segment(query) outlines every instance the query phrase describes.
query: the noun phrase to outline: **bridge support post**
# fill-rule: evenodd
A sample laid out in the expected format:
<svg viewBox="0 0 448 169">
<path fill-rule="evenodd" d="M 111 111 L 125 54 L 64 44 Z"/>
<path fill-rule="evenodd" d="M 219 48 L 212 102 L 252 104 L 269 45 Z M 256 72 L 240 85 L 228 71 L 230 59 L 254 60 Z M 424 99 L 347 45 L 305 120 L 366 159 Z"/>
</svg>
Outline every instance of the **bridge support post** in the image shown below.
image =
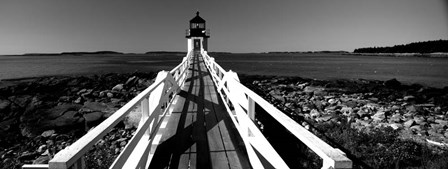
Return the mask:
<svg viewBox="0 0 448 169">
<path fill-rule="evenodd" d="M 249 118 L 253 121 L 255 121 L 255 103 L 253 99 L 249 97 L 248 98 L 248 113 L 247 111 Z"/>
<path fill-rule="evenodd" d="M 139 123 L 139 128 L 143 125 L 144 121 L 149 118 L 149 102 L 148 97 L 145 97 L 140 103 L 142 116 Z M 150 132 L 148 129 L 145 133 L 145 135 L 151 134 L 150 133 Z"/>
</svg>

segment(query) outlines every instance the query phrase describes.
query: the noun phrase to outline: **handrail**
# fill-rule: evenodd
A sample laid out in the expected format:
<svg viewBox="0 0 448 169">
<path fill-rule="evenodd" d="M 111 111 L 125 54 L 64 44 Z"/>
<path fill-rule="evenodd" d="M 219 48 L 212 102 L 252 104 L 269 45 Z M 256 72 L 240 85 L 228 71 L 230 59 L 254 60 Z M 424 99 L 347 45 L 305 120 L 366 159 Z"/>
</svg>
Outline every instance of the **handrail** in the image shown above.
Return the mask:
<svg viewBox="0 0 448 169">
<path fill-rule="evenodd" d="M 319 156 L 323 159 L 323 164 L 322 169 L 333 168 L 352 168 L 352 161 L 346 157 L 345 153 L 338 149 L 332 147 L 323 141 L 283 113 L 251 90 L 240 83 L 237 74 L 231 71 L 226 71 L 219 65 L 215 62 L 214 58 L 209 56 L 207 52 L 203 50 L 202 54 L 205 63 L 212 76 L 214 82 L 228 112 L 238 131 L 242 137 L 246 147 L 250 162 L 254 168 L 264 168 L 254 150 L 254 149 L 272 165 L 276 168 L 288 168 L 283 160 L 269 143 L 254 123 L 255 117 L 255 103 L 259 105 L 271 116 L 291 133 Z M 234 108 L 235 114 L 231 111 L 230 107 Z"/>
<path fill-rule="evenodd" d="M 170 71 L 163 71 L 159 72 L 154 83 L 130 101 L 111 116 L 86 134 L 77 141 L 63 150 L 57 153 L 53 159 L 48 164 L 40 165 L 25 165 L 21 168 L 31 169 L 46 168 L 54 169 L 58 168 L 65 169 L 85 169 L 84 155 L 95 143 L 105 135 L 128 114 L 138 108 L 141 110 L 142 116 L 138 128 L 134 135 L 113 163 L 110 168 L 147 168 L 152 160 L 152 156 L 158 144 L 158 140 L 161 136 L 157 134 L 161 124 L 168 113 L 167 109 L 170 105 L 186 79 L 189 66 L 193 55 L 193 51 L 189 51 L 180 64 Z M 218 90 L 219 95 L 223 101 L 224 105 L 244 143 L 249 160 L 253 168 L 265 168 L 261 159 L 265 160 L 272 166 L 276 168 L 288 168 L 287 165 L 254 123 L 255 119 L 255 105 L 258 104 L 271 116 L 297 138 L 323 159 L 323 169 L 332 168 L 352 168 L 352 161 L 340 150 L 329 145 L 287 116 L 261 97 L 240 83 L 237 74 L 231 71 L 225 71 L 220 65 L 216 63 L 214 58 L 209 56 L 206 51 L 201 51 L 205 64 L 211 75 L 214 83 Z"/>
<path fill-rule="evenodd" d="M 151 160 L 150 153 L 154 153 L 155 147 L 151 146 L 161 123 L 166 115 L 168 105 L 174 100 L 174 96 L 180 91 L 180 86 L 182 86 L 187 76 L 187 72 L 190 64 L 193 53 L 189 51 L 181 63 L 169 72 L 165 71 L 159 72 L 154 83 L 139 94 L 112 115 L 90 131 L 74 143 L 57 153 L 52 160 L 50 160 L 48 165 L 25 165 L 21 168 L 32 169 L 40 168 L 59 169 L 85 169 L 84 155 L 94 144 L 108 133 L 112 128 L 126 117 L 133 110 L 140 107 L 142 116 L 138 129 L 127 145 L 114 162 L 110 168 L 127 168 L 132 166 L 134 168 L 147 168 Z"/>
</svg>

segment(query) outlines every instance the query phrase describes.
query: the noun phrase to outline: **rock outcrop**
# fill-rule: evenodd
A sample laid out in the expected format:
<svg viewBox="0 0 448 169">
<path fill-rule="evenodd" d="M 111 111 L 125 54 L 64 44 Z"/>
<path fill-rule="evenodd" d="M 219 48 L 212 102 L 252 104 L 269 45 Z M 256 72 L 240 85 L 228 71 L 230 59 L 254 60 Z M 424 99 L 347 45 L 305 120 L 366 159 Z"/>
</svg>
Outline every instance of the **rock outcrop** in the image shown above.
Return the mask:
<svg viewBox="0 0 448 169">
<path fill-rule="evenodd" d="M 56 152 L 74 142 L 91 128 L 96 126 L 111 115 L 139 93 L 153 83 L 154 73 L 134 73 L 132 74 L 110 74 L 74 77 L 67 76 L 49 77 L 45 77 L 0 81 L 0 135 L 3 135 L 0 139 L 0 160 L 5 161 L 13 166 L 25 163 L 34 163 L 39 164 L 48 162 Z M 137 124 L 127 125 L 131 131 Z M 120 125 L 124 128 L 126 122 Z"/>
</svg>

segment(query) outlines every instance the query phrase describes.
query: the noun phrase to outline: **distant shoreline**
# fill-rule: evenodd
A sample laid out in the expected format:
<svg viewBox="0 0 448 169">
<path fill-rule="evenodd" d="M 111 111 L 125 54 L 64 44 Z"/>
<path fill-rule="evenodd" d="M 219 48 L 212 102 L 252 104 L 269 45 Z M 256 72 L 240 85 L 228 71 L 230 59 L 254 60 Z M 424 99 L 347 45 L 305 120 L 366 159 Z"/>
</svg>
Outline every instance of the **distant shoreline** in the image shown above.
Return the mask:
<svg viewBox="0 0 448 169">
<path fill-rule="evenodd" d="M 211 54 L 339 54 L 343 55 L 366 56 L 378 56 L 399 57 L 418 57 L 441 58 L 448 58 L 448 53 L 444 52 L 426 53 L 364 53 L 341 51 L 282 51 L 284 52 L 276 51 L 269 52 L 242 52 L 244 53 L 238 52 L 208 52 Z M 107 54 L 116 55 L 127 55 L 131 54 L 135 55 L 156 54 L 185 54 L 188 52 L 172 51 L 153 51 L 142 53 L 127 53 L 112 51 L 97 51 L 95 52 L 72 52 L 50 53 L 36 53 L 14 54 L 0 54 L 0 56 L 64 56 L 68 55 L 72 56 L 93 55 L 103 55 Z"/>
<path fill-rule="evenodd" d="M 346 55 L 351 55 L 368 56 L 382 56 L 399 57 L 422 57 L 439 58 L 448 58 L 448 53 L 443 53 L 439 52 L 437 53 L 342 53 Z"/>
</svg>

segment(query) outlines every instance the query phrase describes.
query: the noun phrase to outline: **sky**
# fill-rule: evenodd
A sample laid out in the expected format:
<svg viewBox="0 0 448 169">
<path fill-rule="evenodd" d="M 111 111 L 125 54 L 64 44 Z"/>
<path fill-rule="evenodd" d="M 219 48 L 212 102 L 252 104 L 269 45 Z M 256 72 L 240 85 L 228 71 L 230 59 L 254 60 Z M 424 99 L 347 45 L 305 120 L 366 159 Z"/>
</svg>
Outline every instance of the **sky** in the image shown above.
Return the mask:
<svg viewBox="0 0 448 169">
<path fill-rule="evenodd" d="M 448 39 L 448 0 L 277 0 L 152 0 L 0 0 L 0 54 L 48 53 L 85 51 L 89 52 L 109 50 L 130 53 L 141 53 L 149 51 L 186 51 L 187 45 L 185 34 L 189 20 L 193 18 L 197 10 L 206 21 L 207 27 L 211 32 L 208 51 L 231 52 L 307 51 L 334 50 L 352 51 L 359 47 L 389 46 L 413 42 L 443 39 Z"/>
</svg>

